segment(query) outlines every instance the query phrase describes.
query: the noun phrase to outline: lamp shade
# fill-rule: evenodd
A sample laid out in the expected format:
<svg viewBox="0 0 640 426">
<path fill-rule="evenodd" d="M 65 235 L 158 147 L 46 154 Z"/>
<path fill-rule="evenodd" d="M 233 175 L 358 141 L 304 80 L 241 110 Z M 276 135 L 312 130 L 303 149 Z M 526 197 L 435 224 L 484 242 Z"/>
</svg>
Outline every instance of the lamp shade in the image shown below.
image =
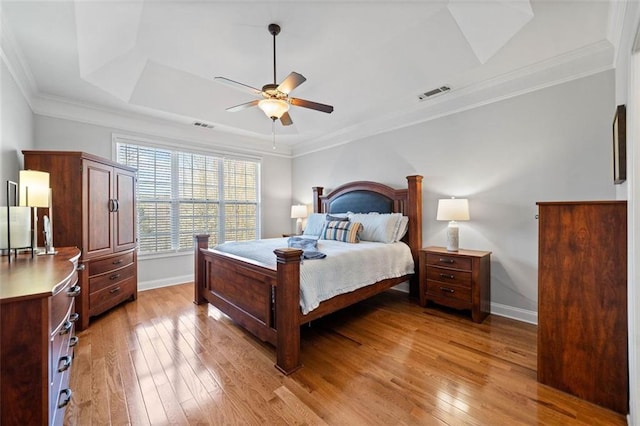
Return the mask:
<svg viewBox="0 0 640 426">
<path fill-rule="evenodd" d="M 22 207 L 14 206 L 9 207 L 9 212 L 4 205 L 0 209 L 0 249 L 21 248 L 31 247 L 31 221 L 30 208 L 25 206 Z M 9 218 L 7 218 L 7 213 L 9 213 Z M 8 231 L 7 233 L 7 226 L 9 226 Z"/>
<path fill-rule="evenodd" d="M 293 205 L 291 208 L 291 218 L 306 218 L 307 216 L 307 207 L 304 205 Z"/>
<path fill-rule="evenodd" d="M 448 221 L 464 221 L 470 219 L 469 213 L 468 200 L 466 199 L 460 199 L 452 198 L 450 199 L 441 199 L 438 201 L 437 220 Z"/>
<path fill-rule="evenodd" d="M 279 99 L 275 99 L 263 99 L 259 101 L 258 106 L 266 115 L 269 118 L 275 119 L 279 119 L 288 111 L 290 107 L 289 103 L 283 100 Z"/>
<path fill-rule="evenodd" d="M 19 206 L 36 207 L 49 207 L 49 174 L 50 173 L 32 170 L 23 170 L 19 172 Z"/>
</svg>

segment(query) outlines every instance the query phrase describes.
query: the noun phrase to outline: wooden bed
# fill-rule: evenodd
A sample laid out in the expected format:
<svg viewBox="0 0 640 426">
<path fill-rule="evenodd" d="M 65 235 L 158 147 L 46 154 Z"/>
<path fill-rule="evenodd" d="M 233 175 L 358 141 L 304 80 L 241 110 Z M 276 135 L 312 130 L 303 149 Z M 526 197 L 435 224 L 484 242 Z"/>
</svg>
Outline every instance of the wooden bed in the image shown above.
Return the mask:
<svg viewBox="0 0 640 426">
<path fill-rule="evenodd" d="M 402 213 L 409 218 L 408 231 L 403 239 L 410 247 L 415 267 L 415 274 L 381 281 L 352 292 L 336 296 L 321 303 L 319 307 L 304 316 L 300 308 L 300 262 L 302 251 L 297 249 L 283 248 L 274 251 L 277 261 L 277 271 L 260 263 L 208 248 L 208 235 L 196 235 L 195 264 L 194 303 L 199 304 L 209 302 L 258 338 L 276 346 L 276 368 L 288 375 L 301 367 L 300 352 L 300 326 L 314 320 L 377 294 L 410 279 L 410 294 L 417 297 L 418 253 L 422 246 L 422 175 L 407 176 L 407 188 L 395 189 L 379 183 L 363 181 L 353 182 L 340 186 L 323 197 L 323 187 L 313 187 L 315 213 L 343 213 L 349 211 L 362 212 L 370 198 L 386 203 L 391 212 Z M 374 207 L 374 211 L 384 212 Z"/>
</svg>

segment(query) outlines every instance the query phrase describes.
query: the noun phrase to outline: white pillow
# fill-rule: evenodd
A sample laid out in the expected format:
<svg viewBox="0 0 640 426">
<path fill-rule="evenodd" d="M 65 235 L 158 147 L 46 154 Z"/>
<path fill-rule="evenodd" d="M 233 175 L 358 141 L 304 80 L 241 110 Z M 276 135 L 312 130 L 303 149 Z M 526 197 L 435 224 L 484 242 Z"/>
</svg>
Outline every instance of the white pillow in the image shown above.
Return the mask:
<svg viewBox="0 0 640 426">
<path fill-rule="evenodd" d="M 408 226 L 409 218 L 406 216 L 402 216 L 398 221 L 398 222 L 395 229 L 394 236 L 394 242 L 396 242 L 401 241 L 404 236 L 407 232 L 408 230 Z"/>
<path fill-rule="evenodd" d="M 326 219 L 326 213 L 312 213 L 307 220 L 306 227 L 303 232 L 303 235 L 310 236 L 320 236 L 322 232 L 325 225 Z"/>
<path fill-rule="evenodd" d="M 353 222 L 358 222 L 362 224 L 363 228 L 360 237 L 361 241 L 370 241 L 387 243 L 391 243 L 396 241 L 395 239 L 399 231 L 397 231 L 398 223 L 402 217 L 402 214 L 398 213 L 386 214 L 372 213 L 364 214 L 357 214 L 351 213 L 349 216 L 349 220 Z"/>
</svg>

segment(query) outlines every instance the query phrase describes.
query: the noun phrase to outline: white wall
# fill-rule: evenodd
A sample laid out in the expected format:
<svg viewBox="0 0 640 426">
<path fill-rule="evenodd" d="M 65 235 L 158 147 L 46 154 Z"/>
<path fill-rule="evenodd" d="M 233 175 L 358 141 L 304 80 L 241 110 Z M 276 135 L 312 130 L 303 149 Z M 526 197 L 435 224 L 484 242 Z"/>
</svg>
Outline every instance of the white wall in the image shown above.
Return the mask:
<svg viewBox="0 0 640 426">
<path fill-rule="evenodd" d="M 405 175 L 423 174 L 423 241 L 425 245 L 444 245 L 446 223 L 435 221 L 437 199 L 452 196 L 469 198 L 471 221 L 460 224 L 460 245 L 464 248 L 492 251 L 492 311 L 536 322 L 537 307 L 537 201 L 614 199 L 616 194 L 612 179 L 611 128 L 614 99 L 614 72 L 609 71 L 464 112 L 354 142 L 331 149 L 295 158 L 293 164 L 293 199 L 310 203 L 307 188 L 317 185 L 330 189 L 350 180 L 376 180 L 395 187 L 405 186 Z"/>
<path fill-rule="evenodd" d="M 640 292 L 637 287 L 640 280 L 640 250 L 640 219 L 638 215 L 640 208 L 640 186 L 638 182 L 638 167 L 640 163 L 640 151 L 637 146 L 640 135 L 640 121 L 637 117 L 640 110 L 640 46 L 636 39 L 640 25 L 640 5 L 636 2 L 628 2 L 619 45 L 615 72 L 616 90 L 615 105 L 627 104 L 627 181 L 617 188 L 617 199 L 628 199 L 628 246 L 628 300 L 629 392 L 630 408 L 628 425 L 640 425 Z"/>
<path fill-rule="evenodd" d="M 0 62 L 0 124 L 1 128 L 0 149 L 0 181 L 2 185 L 0 193 L 0 205 L 6 205 L 6 185 L 7 179 L 18 183 L 18 173 L 23 167 L 23 157 L 20 150 L 32 148 L 34 143 L 33 121 L 33 114 L 30 107 L 5 63 L 3 58 Z"/>
<path fill-rule="evenodd" d="M 82 151 L 112 159 L 112 134 L 123 134 L 157 141 L 161 143 L 179 145 L 183 147 L 191 146 L 188 140 L 178 142 L 174 139 L 165 139 L 137 132 L 75 121 L 35 115 L 35 149 L 48 150 L 67 150 Z M 261 171 L 261 197 L 262 213 L 261 232 L 263 238 L 279 236 L 284 232 L 289 232 L 293 223 L 290 218 L 291 194 L 291 160 L 286 157 L 263 155 Z M 193 277 L 194 262 L 192 254 L 175 255 L 152 258 L 140 258 L 138 270 L 139 288 L 142 289 L 191 281 Z M 203 150 L 202 145 L 192 146 L 196 149 Z M 215 150 L 215 144 L 210 147 Z"/>
</svg>

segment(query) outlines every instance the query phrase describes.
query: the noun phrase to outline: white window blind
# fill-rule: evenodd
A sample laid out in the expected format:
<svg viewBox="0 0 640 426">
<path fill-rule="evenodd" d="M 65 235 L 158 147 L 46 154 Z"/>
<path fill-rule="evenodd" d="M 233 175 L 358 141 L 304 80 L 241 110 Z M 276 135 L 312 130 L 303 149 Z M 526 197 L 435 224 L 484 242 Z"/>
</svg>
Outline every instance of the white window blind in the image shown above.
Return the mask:
<svg viewBox="0 0 640 426">
<path fill-rule="evenodd" d="M 210 234 L 210 246 L 228 240 L 255 240 L 259 234 L 259 161 L 192 153 L 117 142 L 117 162 L 138 168 L 137 194 L 139 247 L 140 254 L 189 250 L 193 248 L 193 235 L 198 234 Z"/>
</svg>

